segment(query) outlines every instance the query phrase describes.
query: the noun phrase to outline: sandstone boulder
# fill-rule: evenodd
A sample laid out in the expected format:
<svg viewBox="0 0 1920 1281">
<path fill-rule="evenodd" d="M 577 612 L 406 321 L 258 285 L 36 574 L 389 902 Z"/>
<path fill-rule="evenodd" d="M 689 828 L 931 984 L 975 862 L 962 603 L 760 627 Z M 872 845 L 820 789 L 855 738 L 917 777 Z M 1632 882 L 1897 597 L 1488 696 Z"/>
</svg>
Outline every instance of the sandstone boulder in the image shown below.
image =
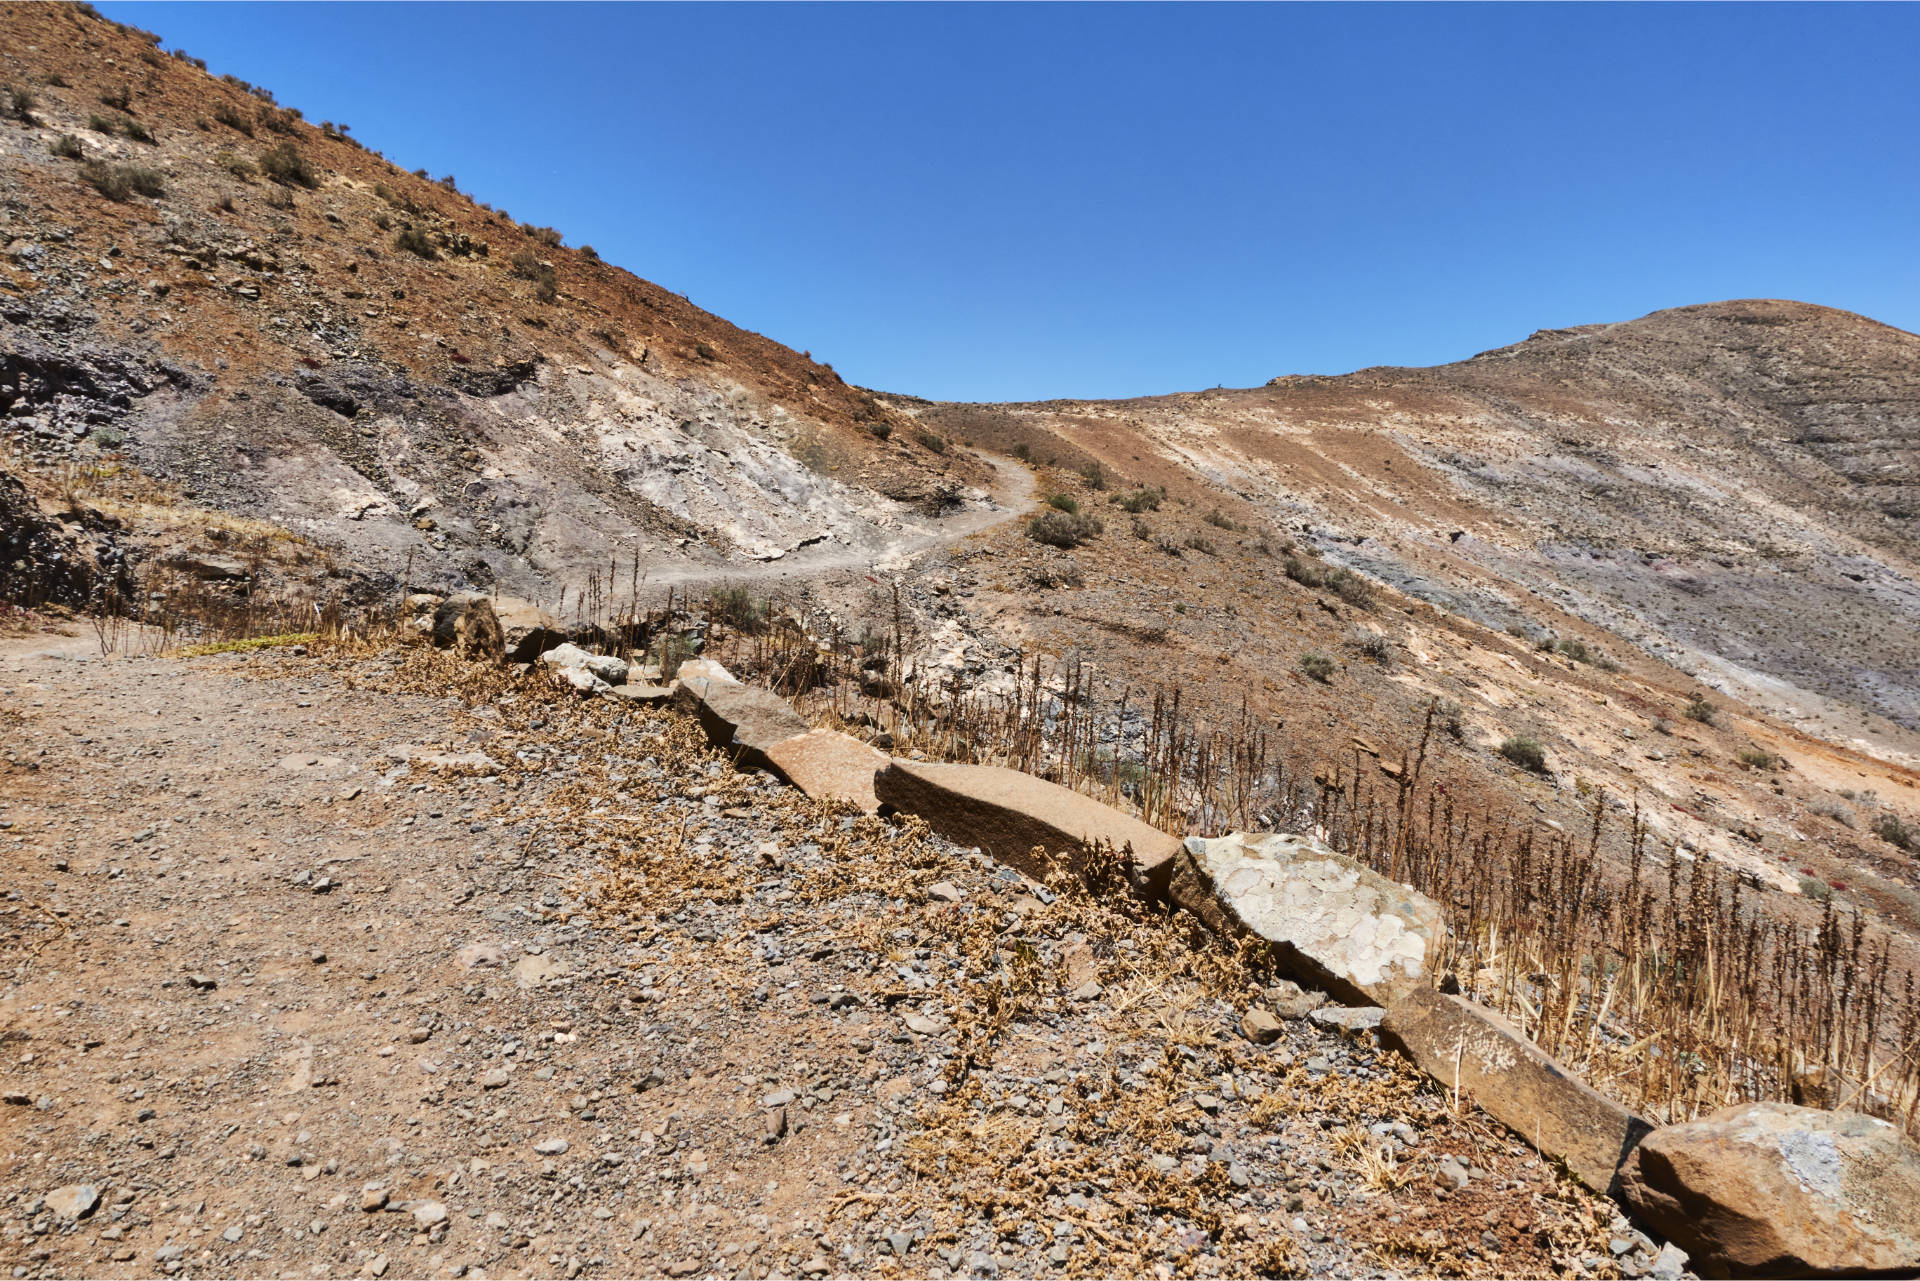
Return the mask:
<svg viewBox="0 0 1920 1281">
<path fill-rule="evenodd" d="M 740 767 L 779 772 L 766 753 L 775 743 L 807 733 L 810 728 L 785 700 L 770 691 L 736 682 L 719 664 L 708 660 L 690 660 L 680 666 L 674 702 L 695 712 L 711 744 L 729 753 Z"/>
<path fill-rule="evenodd" d="M 1794 1276 L 1913 1275 L 1920 1271 L 1920 1150 L 1892 1124 L 1856 1113 L 1819 1111 L 1782 1103 L 1754 1103 L 1726 1109 L 1704 1120 L 1659 1128 L 1635 1148 L 1620 1171 L 1621 1192 L 1641 1224 L 1679 1244 L 1690 1256 L 1690 1265 L 1703 1276 Z"/>
<path fill-rule="evenodd" d="M 1448 1088 L 1456 1088 L 1544 1153 L 1564 1161 L 1577 1178 L 1598 1192 L 1610 1190 L 1622 1158 L 1653 1128 L 1648 1122 L 1591 1088 L 1495 1012 L 1466 999 L 1422 987 L 1392 1006 L 1379 1028 L 1383 1039 Z"/>
<path fill-rule="evenodd" d="M 1282 967 L 1348 1005 L 1388 1005 L 1427 982 L 1434 953 L 1446 930 L 1438 904 L 1303 835 L 1234 833 L 1218 839 L 1190 838 L 1175 862 L 1171 899 L 1221 933 L 1251 933 L 1276 945 Z"/>
<path fill-rule="evenodd" d="M 594 654 L 570 643 L 564 643 L 541 654 L 539 660 L 541 665 L 550 669 L 570 669 L 584 670 L 608 685 L 622 684 L 627 679 L 628 663 L 614 656 Z"/>
<path fill-rule="evenodd" d="M 459 593 L 438 603 L 434 608 L 431 630 L 432 640 L 437 647 L 454 649 L 466 657 L 498 662 L 505 658 L 505 640 L 501 624 L 488 597 L 475 593 Z"/>
<path fill-rule="evenodd" d="M 1107 842 L 1118 852 L 1131 847 L 1136 888 L 1151 897 L 1165 896 L 1173 860 L 1180 847 L 1178 839 L 1074 791 L 1021 772 L 991 766 L 923 763 L 896 759 L 875 777 L 875 794 L 884 805 L 923 817 L 934 830 L 963 845 L 977 846 L 996 859 L 1038 879 L 1044 877 L 1049 867 L 1030 853 L 1037 847 L 1077 868 L 1089 843 Z"/>
<path fill-rule="evenodd" d="M 810 797 L 848 802 L 869 814 L 877 812 L 880 803 L 874 789 L 874 775 L 888 764 L 888 757 L 849 735 L 825 729 L 819 729 L 778 741 L 765 750 L 775 771 Z"/>
</svg>

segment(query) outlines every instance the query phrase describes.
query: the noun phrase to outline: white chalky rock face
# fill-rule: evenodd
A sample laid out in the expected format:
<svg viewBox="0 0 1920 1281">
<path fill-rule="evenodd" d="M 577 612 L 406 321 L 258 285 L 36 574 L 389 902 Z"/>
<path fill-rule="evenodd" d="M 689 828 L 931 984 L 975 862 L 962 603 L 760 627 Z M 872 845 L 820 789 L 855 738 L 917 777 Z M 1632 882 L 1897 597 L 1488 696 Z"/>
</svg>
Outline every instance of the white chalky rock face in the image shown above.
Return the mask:
<svg viewBox="0 0 1920 1281">
<path fill-rule="evenodd" d="M 1234 925 L 1295 952 L 1310 976 L 1337 996 L 1386 1007 L 1427 980 L 1430 960 L 1445 927 L 1437 903 L 1376 873 L 1306 836 L 1234 833 L 1217 839 L 1189 838 L 1185 846 L 1195 868 L 1211 886 L 1214 901 Z"/>
</svg>

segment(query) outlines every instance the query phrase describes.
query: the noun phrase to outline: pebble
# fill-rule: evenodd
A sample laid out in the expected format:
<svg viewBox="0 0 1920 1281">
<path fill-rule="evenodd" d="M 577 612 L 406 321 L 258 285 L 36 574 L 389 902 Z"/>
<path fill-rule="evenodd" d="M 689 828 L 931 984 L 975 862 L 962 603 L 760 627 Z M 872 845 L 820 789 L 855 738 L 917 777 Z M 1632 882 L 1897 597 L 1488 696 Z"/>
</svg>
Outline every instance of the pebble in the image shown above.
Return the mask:
<svg viewBox="0 0 1920 1281">
<path fill-rule="evenodd" d="M 954 903 L 961 901 L 964 897 L 963 892 L 949 882 L 942 881 L 928 887 L 927 894 L 930 899 L 937 902 Z"/>
<path fill-rule="evenodd" d="M 227 1228 L 221 1233 L 222 1239 L 230 1243 L 237 1243 L 242 1239 L 243 1233 L 241 1226 L 235 1225 Z"/>
<path fill-rule="evenodd" d="M 366 1212 L 374 1212 L 379 1210 L 386 1205 L 390 1194 L 381 1186 L 373 1184 L 363 1186 L 360 1203 L 360 1208 Z"/>
<path fill-rule="evenodd" d="M 1240 1022 L 1240 1031 L 1250 1042 L 1260 1045 L 1270 1045 L 1279 1038 L 1284 1026 L 1275 1015 L 1257 1006 L 1249 1009 Z"/>
<path fill-rule="evenodd" d="M 411 1212 L 416 1224 L 428 1228 L 447 1222 L 448 1212 L 444 1204 L 436 1201 L 424 1201 L 414 1205 Z"/>
<path fill-rule="evenodd" d="M 479 1083 L 484 1090 L 495 1090 L 505 1087 L 510 1081 L 510 1074 L 505 1068 L 496 1068 L 488 1071 L 480 1077 Z"/>
<path fill-rule="evenodd" d="M 553 1156 L 562 1155 L 568 1152 L 570 1148 L 570 1144 L 568 1140 L 558 1137 L 552 1137 L 537 1142 L 534 1146 L 534 1151 L 538 1154 L 545 1156 Z"/>
</svg>

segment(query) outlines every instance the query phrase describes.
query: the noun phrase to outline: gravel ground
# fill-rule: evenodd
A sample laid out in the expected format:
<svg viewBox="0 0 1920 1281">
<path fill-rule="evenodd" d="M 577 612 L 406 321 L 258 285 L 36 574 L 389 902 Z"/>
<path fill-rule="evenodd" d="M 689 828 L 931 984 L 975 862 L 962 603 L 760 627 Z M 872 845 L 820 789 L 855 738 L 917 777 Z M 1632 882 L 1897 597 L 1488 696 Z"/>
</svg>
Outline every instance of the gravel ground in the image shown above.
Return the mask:
<svg viewBox="0 0 1920 1281">
<path fill-rule="evenodd" d="M 1361 1032 L 1290 1018 L 1266 1047 L 1236 1029 L 1270 978 L 1165 918 L 1077 883 L 1034 884 L 904 822 L 832 812 L 767 777 L 736 774 L 676 714 L 593 702 L 427 652 L 267 650 L 192 658 L 100 658 L 91 635 L 0 641 L 0 852 L 4 853 L 0 1259 L 14 1276 L 1081 1275 L 1617 1274 L 1653 1255 L 1613 1213 L 1472 1108 L 1450 1100 Z"/>
</svg>

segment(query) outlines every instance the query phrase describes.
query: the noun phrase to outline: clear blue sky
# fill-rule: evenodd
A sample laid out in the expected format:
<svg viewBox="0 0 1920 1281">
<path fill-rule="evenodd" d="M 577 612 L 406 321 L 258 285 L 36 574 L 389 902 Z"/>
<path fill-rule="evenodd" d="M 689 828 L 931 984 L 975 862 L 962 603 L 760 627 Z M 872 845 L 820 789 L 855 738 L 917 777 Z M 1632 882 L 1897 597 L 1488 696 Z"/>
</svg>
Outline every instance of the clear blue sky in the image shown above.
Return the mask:
<svg viewBox="0 0 1920 1281">
<path fill-rule="evenodd" d="M 1629 318 L 1662 307 L 1741 296 L 1791 297 L 1845 308 L 1920 331 L 1920 5 L 1294 6 L 469 5 L 101 4 L 318 119 L 339 119 L 397 163 L 455 175 L 463 189 L 767 335 L 832 362 L 851 382 L 966 400 L 1133 395 L 1383 364 L 1433 364 L 1520 339 L 1535 328 Z"/>
</svg>

